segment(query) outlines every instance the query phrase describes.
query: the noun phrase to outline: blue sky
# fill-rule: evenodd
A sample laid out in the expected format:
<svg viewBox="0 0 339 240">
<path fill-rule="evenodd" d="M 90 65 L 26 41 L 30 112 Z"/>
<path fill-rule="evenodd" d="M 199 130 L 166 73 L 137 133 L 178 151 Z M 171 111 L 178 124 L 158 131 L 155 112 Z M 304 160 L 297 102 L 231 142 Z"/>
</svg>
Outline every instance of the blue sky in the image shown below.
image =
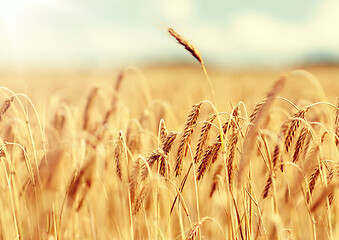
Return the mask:
<svg viewBox="0 0 339 240">
<path fill-rule="evenodd" d="M 309 56 L 319 56 L 339 59 L 339 1 L 335 0 L 318 1 L 314 0 L 282 1 L 255 0 L 251 1 L 203 0 L 95 0 L 0 0 L 0 69 L 8 66 L 31 67 L 99 67 L 124 66 L 134 64 L 140 65 L 146 62 L 163 62 L 175 60 L 193 62 L 193 59 L 166 34 L 166 26 L 171 26 L 195 44 L 200 51 L 206 63 L 230 66 L 256 66 L 265 65 L 276 66 L 298 62 Z M 17 3 L 7 11 L 8 6 L 7 2 Z M 16 8 L 21 4 L 22 8 Z"/>
</svg>

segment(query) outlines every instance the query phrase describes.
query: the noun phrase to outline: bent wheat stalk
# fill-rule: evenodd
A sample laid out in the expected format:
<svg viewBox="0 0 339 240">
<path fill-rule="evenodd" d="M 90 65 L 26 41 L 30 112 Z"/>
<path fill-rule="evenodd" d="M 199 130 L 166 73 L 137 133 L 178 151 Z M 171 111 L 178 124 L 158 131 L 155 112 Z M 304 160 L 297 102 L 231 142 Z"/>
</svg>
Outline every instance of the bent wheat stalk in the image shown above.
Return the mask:
<svg viewBox="0 0 339 240">
<path fill-rule="evenodd" d="M 249 156 L 252 149 L 255 143 L 256 135 L 257 137 L 259 125 L 264 116 L 267 114 L 268 110 L 271 106 L 276 96 L 282 89 L 284 85 L 286 80 L 286 76 L 282 76 L 274 85 L 271 90 L 267 95 L 265 102 L 261 105 L 254 117 L 252 117 L 252 124 L 253 124 L 250 128 L 245 139 L 243 146 L 244 146 L 239 163 L 239 170 L 237 179 L 238 183 L 238 187 L 240 187 L 240 183 L 242 176 L 243 173 L 245 169 L 249 163 Z"/>
</svg>

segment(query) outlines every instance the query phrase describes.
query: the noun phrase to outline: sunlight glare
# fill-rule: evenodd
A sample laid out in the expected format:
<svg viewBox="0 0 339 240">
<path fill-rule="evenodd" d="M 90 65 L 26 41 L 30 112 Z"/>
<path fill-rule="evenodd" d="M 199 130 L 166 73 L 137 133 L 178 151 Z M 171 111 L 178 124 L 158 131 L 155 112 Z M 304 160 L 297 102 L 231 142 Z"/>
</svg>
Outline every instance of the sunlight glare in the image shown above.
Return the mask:
<svg viewBox="0 0 339 240">
<path fill-rule="evenodd" d="M 8 25 L 13 26 L 15 23 L 17 19 L 26 7 L 29 5 L 30 1 L 31 0 L 0 0 L 0 19 L 6 22 Z"/>
</svg>

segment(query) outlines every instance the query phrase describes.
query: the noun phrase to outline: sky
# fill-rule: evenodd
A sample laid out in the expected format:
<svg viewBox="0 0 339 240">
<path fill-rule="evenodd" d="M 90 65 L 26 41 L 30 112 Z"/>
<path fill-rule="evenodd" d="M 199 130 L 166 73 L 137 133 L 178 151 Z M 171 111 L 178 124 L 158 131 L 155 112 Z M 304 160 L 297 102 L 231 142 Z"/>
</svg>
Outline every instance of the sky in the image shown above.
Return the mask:
<svg viewBox="0 0 339 240">
<path fill-rule="evenodd" d="M 339 61 L 339 0 L 287 0 L 283 1 L 261 0 L 240 0 L 236 1 L 222 0 L 49 0 L 0 0 L 0 68 L 14 67 L 63 68 L 92 67 L 96 68 L 132 65 L 140 65 L 146 63 L 163 63 L 171 61 L 194 62 L 193 58 L 188 54 L 169 37 L 166 31 L 166 27 L 172 27 L 196 46 L 207 64 L 215 64 L 223 66 L 280 66 L 315 60 Z"/>
</svg>

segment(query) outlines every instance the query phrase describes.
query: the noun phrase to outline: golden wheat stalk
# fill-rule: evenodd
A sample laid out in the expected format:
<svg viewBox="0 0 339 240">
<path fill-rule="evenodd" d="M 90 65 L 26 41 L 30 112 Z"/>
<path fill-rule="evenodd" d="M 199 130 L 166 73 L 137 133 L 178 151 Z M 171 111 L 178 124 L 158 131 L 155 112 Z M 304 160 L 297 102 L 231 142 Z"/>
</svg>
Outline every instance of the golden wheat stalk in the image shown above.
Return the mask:
<svg viewBox="0 0 339 240">
<path fill-rule="evenodd" d="M 264 199 L 268 196 L 270 188 L 271 188 L 272 182 L 272 173 L 270 173 L 268 179 L 267 179 L 265 187 L 263 193 L 263 197 Z"/>
<path fill-rule="evenodd" d="M 229 188 L 232 189 L 232 183 L 234 172 L 233 170 L 234 166 L 235 162 L 234 164 L 235 154 L 237 149 L 237 145 L 239 137 L 239 131 L 238 129 L 234 129 L 232 135 L 231 135 L 229 151 L 228 152 L 227 164 L 228 180 L 229 184 Z"/>
<path fill-rule="evenodd" d="M 141 180 L 143 181 L 147 178 L 149 171 L 149 169 L 151 169 L 155 163 L 160 161 L 164 156 L 165 158 L 163 151 L 159 148 L 154 150 L 153 150 L 147 158 L 146 161 L 148 163 L 144 163 L 141 169 Z"/>
<path fill-rule="evenodd" d="M 182 132 L 179 146 L 177 154 L 177 156 L 175 168 L 175 173 L 177 177 L 181 175 L 182 167 L 182 162 L 183 158 L 187 155 L 188 149 L 188 147 L 191 141 L 191 137 L 193 133 L 196 122 L 200 113 L 201 103 L 193 105 L 193 108 L 187 118 L 184 128 L 183 132 Z"/>
<path fill-rule="evenodd" d="M 195 59 L 197 59 L 200 64 L 205 75 L 210 89 L 213 102 L 216 107 L 216 99 L 212 83 L 207 72 L 205 65 L 198 49 L 187 40 L 176 32 L 174 29 L 170 28 L 169 28 L 167 29 L 170 35 L 176 39 L 178 43 L 184 47 Z M 220 127 L 221 127 L 221 124 L 219 116 L 217 116 Z"/>
<path fill-rule="evenodd" d="M 200 228 L 200 226 L 207 220 L 211 218 L 208 217 L 205 217 L 201 218 L 198 222 L 194 224 L 190 230 L 187 235 L 186 240 L 195 240 L 198 232 Z"/>
<path fill-rule="evenodd" d="M 212 163 L 213 165 L 217 159 L 222 145 L 221 140 L 222 136 L 219 134 L 213 144 L 208 146 L 205 151 L 201 159 L 200 164 L 197 171 L 197 180 L 201 180 L 203 177 L 206 171 Z M 223 132 L 221 132 L 225 135 L 226 135 L 229 125 L 230 125 L 228 121 L 224 123 L 223 127 L 222 125 Z"/>
<path fill-rule="evenodd" d="M 170 166 L 166 156 L 164 155 L 162 155 L 159 160 L 160 161 L 159 168 L 159 174 L 164 177 L 166 177 L 164 178 L 171 176 L 169 175 L 170 173 Z"/>
<path fill-rule="evenodd" d="M 253 123 L 257 116 L 262 106 L 267 100 L 267 98 L 266 98 L 260 102 L 255 105 L 257 106 L 255 106 L 253 111 L 249 118 L 249 122 L 252 123 Z"/>
<path fill-rule="evenodd" d="M 311 175 L 310 179 L 308 184 L 309 192 L 307 192 L 306 199 L 308 203 L 312 195 L 315 188 L 316 183 L 320 175 L 320 169 L 319 164 L 315 169 Z"/>
<path fill-rule="evenodd" d="M 293 156 L 293 161 L 294 163 L 298 161 L 300 156 L 301 151 L 302 152 L 306 138 L 309 132 L 308 128 L 303 128 L 301 131 L 296 144 L 295 149 Z"/>
<path fill-rule="evenodd" d="M 182 36 L 175 31 L 174 29 L 170 28 L 168 28 L 168 33 L 176 39 L 178 43 L 184 47 L 192 56 L 198 60 L 200 64 L 203 64 L 203 61 L 201 56 L 197 48 Z"/>
<path fill-rule="evenodd" d="M 299 119 L 304 119 L 305 117 L 305 115 L 308 110 L 308 108 L 303 108 L 305 109 L 301 109 L 298 113 L 297 112 L 294 116 L 285 138 L 285 146 L 286 152 L 288 152 L 291 145 L 293 141 L 294 137 L 294 136 L 300 125 L 301 120 Z"/>
<path fill-rule="evenodd" d="M 178 134 L 173 132 L 169 132 L 166 137 L 162 145 L 162 149 L 165 155 L 167 155 L 171 149 L 174 142 Z"/>
<path fill-rule="evenodd" d="M 286 79 L 284 76 L 277 81 L 267 95 L 265 102 L 264 102 L 256 112 L 255 117 L 253 117 L 252 121 L 252 125 L 246 135 L 245 140 L 243 145 L 243 149 L 239 163 L 238 179 L 238 183 L 240 183 L 242 176 L 243 173 L 245 169 L 249 163 L 249 156 L 253 147 L 255 143 L 255 139 L 258 133 L 258 131 L 259 125 L 264 116 L 267 114 L 269 109 L 273 103 L 274 100 L 276 96 L 282 89 L 285 83 Z M 237 185 L 240 187 L 240 184 Z"/>
<path fill-rule="evenodd" d="M 280 169 L 282 173 L 283 171 L 283 160 L 281 156 L 281 151 L 280 149 L 282 144 L 282 140 L 284 139 L 289 126 L 287 121 L 281 126 L 280 133 L 279 131 L 277 142 L 275 146 L 272 158 L 272 163 L 274 169 L 278 163 L 279 157 L 281 161 Z"/>
<path fill-rule="evenodd" d="M 201 157 L 203 153 L 203 149 L 207 141 L 210 130 L 211 129 L 213 120 L 215 119 L 217 115 L 215 114 L 214 114 L 208 118 L 204 124 L 201 129 L 199 138 L 197 144 L 196 150 L 194 158 L 194 162 L 197 163 L 199 162 Z"/>
<path fill-rule="evenodd" d="M 210 163 L 213 156 L 213 149 L 215 145 L 211 145 L 213 146 L 208 146 L 203 156 L 197 171 L 197 180 L 201 180 L 204 175 L 205 172 L 207 168 Z"/>
</svg>

